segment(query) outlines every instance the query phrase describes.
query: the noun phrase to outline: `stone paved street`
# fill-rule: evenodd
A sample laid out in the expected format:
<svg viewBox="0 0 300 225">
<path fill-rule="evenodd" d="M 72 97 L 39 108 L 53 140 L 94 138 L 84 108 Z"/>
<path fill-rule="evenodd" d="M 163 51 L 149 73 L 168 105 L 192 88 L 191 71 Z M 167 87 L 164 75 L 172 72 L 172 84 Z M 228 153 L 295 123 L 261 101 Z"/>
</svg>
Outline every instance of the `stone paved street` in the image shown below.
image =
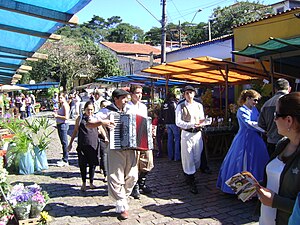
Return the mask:
<svg viewBox="0 0 300 225">
<path fill-rule="evenodd" d="M 9 180 L 13 183 L 22 182 L 29 184 L 36 182 L 41 185 L 43 189 L 49 193 L 51 200 L 45 209 L 52 217 L 51 225 L 60 225 L 71 224 L 82 225 L 95 224 L 108 225 L 117 224 L 152 224 L 158 225 L 163 224 L 197 224 L 202 225 L 206 224 L 213 225 L 223 224 L 227 225 L 232 224 L 256 224 L 258 220 L 257 216 L 252 216 L 257 203 L 255 200 L 245 203 L 237 199 L 236 196 L 226 195 L 221 192 L 215 187 L 218 171 L 221 161 L 215 160 L 209 162 L 210 166 L 213 171 L 212 175 L 203 174 L 198 171 L 197 176 L 199 191 L 198 195 L 191 194 L 185 185 L 180 162 L 170 161 L 165 157 L 161 158 L 155 158 L 155 167 L 149 175 L 148 185 L 153 189 L 153 193 L 149 196 L 142 195 L 141 200 L 130 199 L 130 218 L 125 221 L 119 221 L 116 217 L 114 210 L 114 202 L 107 195 L 106 183 L 103 182 L 103 177 L 98 168 L 95 177 L 95 184 L 98 188 L 93 190 L 88 190 L 84 193 L 80 191 L 81 180 L 75 150 L 70 154 L 70 166 L 61 168 L 54 165 L 61 157 L 61 147 L 56 130 L 53 134 L 53 140 L 50 148 L 47 153 L 49 165 L 49 170 L 42 174 L 30 175 L 10 175 Z"/>
</svg>

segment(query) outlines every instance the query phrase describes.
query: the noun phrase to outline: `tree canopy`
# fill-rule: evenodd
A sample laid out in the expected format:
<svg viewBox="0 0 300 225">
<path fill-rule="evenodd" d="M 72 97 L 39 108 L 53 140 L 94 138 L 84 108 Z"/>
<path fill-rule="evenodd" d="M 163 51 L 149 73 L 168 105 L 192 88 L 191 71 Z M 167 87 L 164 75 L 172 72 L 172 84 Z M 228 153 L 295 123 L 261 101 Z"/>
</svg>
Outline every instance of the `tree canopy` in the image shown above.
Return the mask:
<svg viewBox="0 0 300 225">
<path fill-rule="evenodd" d="M 166 35 L 167 41 L 184 41 L 189 44 L 193 44 L 208 40 L 209 36 L 209 24 L 211 29 L 211 37 L 215 38 L 232 33 L 232 27 L 240 24 L 249 22 L 261 18 L 268 13 L 272 13 L 272 9 L 262 4 L 258 1 L 256 2 L 240 1 L 230 6 L 224 7 L 216 7 L 210 17 L 210 24 L 207 22 L 202 22 L 198 24 L 192 24 L 188 22 L 182 22 L 181 25 L 172 23 L 166 24 L 167 31 Z M 153 45 L 159 45 L 161 42 L 161 27 L 153 27 L 144 33 L 144 31 L 138 27 L 127 23 L 123 23 L 121 18 L 119 16 L 115 16 L 105 19 L 99 16 L 94 15 L 91 20 L 77 27 L 65 27 L 59 30 L 58 33 L 67 37 L 82 38 L 80 37 L 88 38 L 95 42 L 103 41 L 132 43 L 135 42 L 143 43 L 147 42 Z"/>
<path fill-rule="evenodd" d="M 85 76 L 87 81 L 93 82 L 98 78 L 105 76 L 120 75 L 125 73 L 119 68 L 117 59 L 110 52 L 101 49 L 91 41 L 86 39 L 79 41 L 77 39 L 63 38 L 60 42 L 54 42 L 48 41 L 39 52 L 48 54 L 48 59 L 35 62 L 29 62 L 28 64 L 32 66 L 34 70 L 22 77 L 23 81 L 28 81 L 33 79 L 38 82 L 42 82 L 48 78 L 51 78 L 57 81 L 60 81 L 64 90 L 70 90 L 73 86 L 73 80 L 83 75 Z"/>
</svg>

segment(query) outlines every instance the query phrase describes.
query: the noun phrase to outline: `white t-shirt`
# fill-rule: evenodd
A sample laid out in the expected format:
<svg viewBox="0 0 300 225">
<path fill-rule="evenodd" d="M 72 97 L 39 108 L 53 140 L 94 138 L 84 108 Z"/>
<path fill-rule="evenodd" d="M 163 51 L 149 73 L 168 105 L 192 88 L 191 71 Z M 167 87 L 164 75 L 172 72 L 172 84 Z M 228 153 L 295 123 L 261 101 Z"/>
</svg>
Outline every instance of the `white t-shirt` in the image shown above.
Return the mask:
<svg viewBox="0 0 300 225">
<path fill-rule="evenodd" d="M 267 178 L 267 188 L 273 191 L 277 194 L 278 194 L 279 189 L 280 185 L 280 177 L 283 170 L 285 166 L 285 164 L 276 157 L 276 158 L 269 162 L 266 168 Z M 276 223 L 275 221 L 276 217 L 277 209 L 261 204 L 261 215 L 259 219 L 259 224 L 262 225 L 275 225 Z"/>
<path fill-rule="evenodd" d="M 140 102 L 136 103 L 138 104 L 133 104 L 131 101 L 127 103 L 125 107 L 125 110 L 127 114 L 139 115 L 146 118 L 148 117 L 148 110 L 146 105 Z"/>
</svg>

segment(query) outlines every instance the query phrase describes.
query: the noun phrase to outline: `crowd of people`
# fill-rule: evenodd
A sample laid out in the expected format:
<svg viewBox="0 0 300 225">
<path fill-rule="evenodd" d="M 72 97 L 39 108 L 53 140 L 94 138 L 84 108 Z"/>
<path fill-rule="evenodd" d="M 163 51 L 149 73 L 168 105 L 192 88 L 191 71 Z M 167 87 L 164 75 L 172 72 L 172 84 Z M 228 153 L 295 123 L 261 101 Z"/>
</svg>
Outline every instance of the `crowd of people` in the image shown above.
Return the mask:
<svg viewBox="0 0 300 225">
<path fill-rule="evenodd" d="M 67 140 L 68 120 L 71 116 L 71 106 L 62 93 L 58 97 L 58 102 L 60 106 L 54 114 L 56 119 L 59 136 L 63 147 L 63 159 L 57 163 L 60 167 L 68 165 L 68 152 L 72 150 L 72 142 L 78 136 L 77 152 L 82 181 L 81 191 L 86 191 L 87 165 L 89 169 L 89 187 L 94 188 L 93 180 L 96 166 L 99 164 L 108 186 L 108 193 L 116 202 L 116 211 L 120 220 L 128 219 L 129 215 L 129 206 L 127 200 L 130 195 L 139 200 L 141 193 L 148 194 L 152 192 L 147 183 L 147 176 L 154 166 L 152 150 L 142 151 L 137 151 L 130 149 L 115 150 L 110 148 L 110 139 L 109 130 L 116 126 L 115 122 L 111 120 L 111 115 L 122 114 L 138 115 L 146 118 L 152 114 L 153 135 L 159 156 L 162 150 L 161 135 L 162 130 L 159 125 L 163 124 L 166 128 L 168 136 L 167 147 L 168 160 L 181 161 L 184 177 L 191 193 L 198 194 L 198 190 L 195 179 L 196 171 L 210 172 L 207 164 L 202 135 L 203 127 L 207 125 L 203 105 L 195 98 L 196 92 L 194 86 L 186 86 L 182 93 L 183 99 L 178 101 L 173 93 L 169 93 L 161 108 L 149 111 L 146 105 L 142 103 L 143 88 L 139 85 L 131 85 L 129 92 L 122 89 L 116 89 L 112 92 L 111 101 L 106 100 L 100 91 L 96 90 L 91 101 L 86 102 L 82 114 L 77 116 L 74 130 L 69 145 Z M 239 107 L 237 114 L 239 129 L 220 168 L 217 185 L 224 193 L 235 194 L 226 184 L 226 181 L 237 173 L 244 171 L 251 172 L 258 182 L 257 187 L 257 197 L 262 204 L 261 209 L 260 224 L 287 224 L 294 207 L 297 196 L 300 191 L 299 160 L 300 152 L 299 141 L 300 111 L 299 106 L 300 94 L 296 92 L 290 93 L 291 89 L 287 80 L 279 79 L 275 82 L 276 94 L 263 105 L 260 112 L 256 106 L 262 96 L 256 91 L 251 89 L 242 91 L 239 98 Z M 263 136 L 266 135 L 266 144 Z"/>
<path fill-rule="evenodd" d="M 36 98 L 34 94 L 30 91 L 25 94 L 20 92 L 14 95 L 15 96 L 10 96 L 6 93 L 4 93 L 1 97 L 0 102 L 0 106 L 2 110 L 3 115 L 6 113 L 8 113 L 14 117 L 16 118 L 23 119 L 27 118 L 32 116 L 32 114 L 35 114 L 35 110 Z"/>
</svg>

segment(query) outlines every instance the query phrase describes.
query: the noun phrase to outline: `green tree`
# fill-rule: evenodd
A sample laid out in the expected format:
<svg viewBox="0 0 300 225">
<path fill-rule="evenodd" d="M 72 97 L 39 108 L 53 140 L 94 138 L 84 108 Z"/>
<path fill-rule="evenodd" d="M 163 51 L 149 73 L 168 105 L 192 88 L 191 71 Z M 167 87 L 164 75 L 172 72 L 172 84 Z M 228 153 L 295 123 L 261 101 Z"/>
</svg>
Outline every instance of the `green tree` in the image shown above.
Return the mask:
<svg viewBox="0 0 300 225">
<path fill-rule="evenodd" d="M 161 28 L 156 27 L 152 27 L 149 31 L 145 33 L 144 40 L 145 42 L 149 42 L 153 45 L 159 45 L 161 42 Z"/>
<path fill-rule="evenodd" d="M 182 29 L 186 35 L 184 40 L 188 42 L 189 44 L 193 44 L 201 42 L 208 40 L 208 33 L 207 24 L 203 22 L 202 22 L 198 24 L 183 23 L 182 25 Z"/>
<path fill-rule="evenodd" d="M 67 38 L 63 38 L 61 41 L 57 42 L 48 41 L 42 48 L 40 52 L 48 54 L 48 60 L 35 62 L 30 62 L 30 64 L 34 69 L 24 76 L 24 81 L 33 79 L 39 82 L 43 81 L 49 78 L 59 81 L 64 90 L 69 90 L 73 88 L 73 81 L 83 75 L 87 76 L 87 82 L 92 82 L 99 77 L 107 75 L 120 75 L 122 72 L 117 63 L 117 59 L 110 53 L 106 50 L 102 50 L 90 40 L 82 40 L 80 41 Z"/>
<path fill-rule="evenodd" d="M 232 34 L 232 27 L 235 26 L 253 21 L 261 18 L 267 14 L 272 13 L 272 9 L 258 2 L 254 2 L 242 1 L 230 6 L 222 8 L 218 7 L 214 9 L 211 18 L 211 26 L 212 38 L 220 37 L 220 36 L 228 34 Z"/>
<path fill-rule="evenodd" d="M 81 39 L 82 38 L 87 38 L 95 42 L 103 41 L 107 41 L 107 37 L 114 28 L 122 22 L 122 20 L 119 16 L 115 16 L 111 17 L 106 20 L 104 18 L 94 15 L 91 19 L 91 20 L 80 25 L 73 27 L 75 26 L 65 26 L 58 30 L 57 33 L 58 34 L 71 38 Z"/>
<path fill-rule="evenodd" d="M 141 42 L 143 41 L 144 31 L 138 27 L 135 27 L 127 23 L 120 23 L 122 24 L 118 24 L 116 27 L 111 29 L 109 35 L 107 36 L 107 40 L 111 42 L 128 43 L 133 43 L 134 41 Z"/>
</svg>

